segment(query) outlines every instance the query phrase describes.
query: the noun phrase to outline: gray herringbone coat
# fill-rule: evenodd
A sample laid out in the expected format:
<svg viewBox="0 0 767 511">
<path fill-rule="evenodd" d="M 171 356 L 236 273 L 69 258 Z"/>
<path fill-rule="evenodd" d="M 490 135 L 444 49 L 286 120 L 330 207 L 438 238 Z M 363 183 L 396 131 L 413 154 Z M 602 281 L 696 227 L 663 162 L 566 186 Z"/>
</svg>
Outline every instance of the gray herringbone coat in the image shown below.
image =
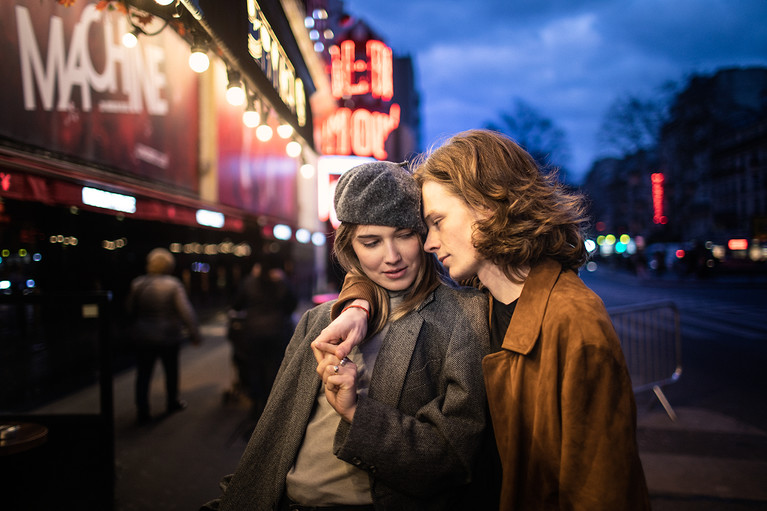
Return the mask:
<svg viewBox="0 0 767 511">
<path fill-rule="evenodd" d="M 485 396 L 481 371 L 481 359 L 488 342 L 487 305 L 485 296 L 473 290 L 457 290 L 441 284 L 419 309 L 392 323 L 377 358 L 367 397 L 360 397 L 352 425 L 341 420 L 332 450 L 337 457 L 368 472 L 376 510 L 439 510 L 455 508 L 471 475 L 485 423 Z M 330 302 L 314 308 L 303 315 L 290 342 L 267 405 L 234 474 L 221 485 L 226 489 L 220 499 L 205 505 L 205 509 L 238 510 L 275 510 L 285 488 L 285 478 L 297 455 L 321 384 L 310 343 L 330 322 Z"/>
</svg>

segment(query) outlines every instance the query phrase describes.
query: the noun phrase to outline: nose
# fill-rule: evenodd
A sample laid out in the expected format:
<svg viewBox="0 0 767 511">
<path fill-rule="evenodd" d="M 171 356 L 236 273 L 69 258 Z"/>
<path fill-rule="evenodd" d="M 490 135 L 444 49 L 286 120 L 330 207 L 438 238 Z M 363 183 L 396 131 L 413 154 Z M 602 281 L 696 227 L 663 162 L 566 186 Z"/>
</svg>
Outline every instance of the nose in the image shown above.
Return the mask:
<svg viewBox="0 0 767 511">
<path fill-rule="evenodd" d="M 384 244 L 386 248 L 385 259 L 386 264 L 395 264 L 399 262 L 402 258 L 399 248 L 396 243 L 392 242 L 388 242 Z"/>
<path fill-rule="evenodd" d="M 432 228 L 428 229 L 426 240 L 425 239 L 424 248 L 427 252 L 436 253 L 439 247 L 439 245 L 437 237 Z"/>
</svg>

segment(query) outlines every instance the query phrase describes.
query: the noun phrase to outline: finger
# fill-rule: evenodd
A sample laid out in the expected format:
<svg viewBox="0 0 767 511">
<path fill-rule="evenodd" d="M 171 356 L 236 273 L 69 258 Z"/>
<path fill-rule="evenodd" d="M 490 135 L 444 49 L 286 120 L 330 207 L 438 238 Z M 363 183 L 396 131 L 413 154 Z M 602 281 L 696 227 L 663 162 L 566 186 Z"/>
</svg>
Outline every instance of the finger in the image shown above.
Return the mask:
<svg viewBox="0 0 767 511">
<path fill-rule="evenodd" d="M 312 348 L 321 351 L 325 353 L 334 354 L 336 353 L 337 345 L 335 344 L 323 341 L 318 338 L 311 343 Z"/>
<path fill-rule="evenodd" d="M 332 368 L 329 366 L 337 361 L 332 357 L 324 357 L 319 363 L 316 370 L 320 377 L 325 381 L 329 375 L 333 373 Z"/>
<path fill-rule="evenodd" d="M 325 353 L 321 349 L 316 346 L 316 341 L 311 343 L 311 348 L 314 356 L 317 363 L 320 364 L 325 357 Z"/>
<path fill-rule="evenodd" d="M 355 345 L 355 343 L 350 340 L 346 340 L 337 346 L 333 346 L 334 350 L 333 351 L 334 355 L 340 360 L 347 358 L 350 352 Z"/>
<path fill-rule="evenodd" d="M 342 341 L 342 339 L 339 334 L 330 332 L 327 327 L 326 329 L 323 329 L 317 337 L 316 340 L 324 343 L 336 345 Z"/>
</svg>

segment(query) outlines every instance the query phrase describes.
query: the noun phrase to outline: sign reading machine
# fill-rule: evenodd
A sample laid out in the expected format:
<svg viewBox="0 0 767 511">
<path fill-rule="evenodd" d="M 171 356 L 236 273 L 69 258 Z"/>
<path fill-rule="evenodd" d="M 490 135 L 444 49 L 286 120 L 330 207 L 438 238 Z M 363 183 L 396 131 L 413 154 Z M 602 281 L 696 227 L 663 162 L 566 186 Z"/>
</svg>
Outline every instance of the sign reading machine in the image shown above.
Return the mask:
<svg viewBox="0 0 767 511">
<path fill-rule="evenodd" d="M 0 86 L 0 135 L 21 144 L 105 166 L 123 173 L 149 178 L 194 191 L 198 187 L 196 151 L 189 151 L 197 142 L 197 77 L 179 56 L 188 54 L 188 46 L 170 28 L 153 37 L 141 37 L 136 48 L 126 48 L 121 41 L 122 35 L 130 28 L 123 14 L 101 8 L 96 3 L 78 2 L 67 8 L 53 1 L 17 0 L 0 4 L 0 42 L 5 52 L 0 67 L 3 78 Z"/>
</svg>

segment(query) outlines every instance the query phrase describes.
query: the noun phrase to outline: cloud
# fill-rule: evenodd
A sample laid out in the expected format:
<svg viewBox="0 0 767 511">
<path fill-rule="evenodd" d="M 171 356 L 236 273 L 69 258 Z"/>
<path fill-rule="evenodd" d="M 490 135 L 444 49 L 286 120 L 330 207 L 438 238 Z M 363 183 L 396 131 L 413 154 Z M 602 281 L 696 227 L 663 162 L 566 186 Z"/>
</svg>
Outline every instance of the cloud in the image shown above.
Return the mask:
<svg viewBox="0 0 767 511">
<path fill-rule="evenodd" d="M 617 97 L 629 94 L 650 97 L 668 80 L 681 82 L 690 74 L 741 65 L 767 65 L 767 0 L 514 0 L 479 0 L 470 4 L 453 0 L 350 0 L 345 1 L 346 10 L 368 22 L 398 54 L 409 53 L 415 58 L 417 84 L 422 96 L 423 141 L 427 146 L 446 134 L 477 127 L 497 118 L 500 112 L 511 109 L 515 98 L 522 98 L 564 129 L 570 141 L 575 175 L 583 174 L 600 152 L 595 137 L 609 104 Z"/>
</svg>

